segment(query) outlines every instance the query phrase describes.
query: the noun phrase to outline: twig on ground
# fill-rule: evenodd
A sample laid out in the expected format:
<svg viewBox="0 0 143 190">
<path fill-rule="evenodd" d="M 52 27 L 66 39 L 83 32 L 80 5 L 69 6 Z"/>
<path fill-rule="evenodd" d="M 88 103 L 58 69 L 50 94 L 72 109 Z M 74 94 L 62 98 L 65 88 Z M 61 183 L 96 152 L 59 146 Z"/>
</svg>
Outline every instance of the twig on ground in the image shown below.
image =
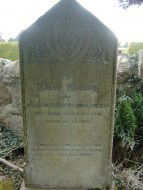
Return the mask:
<svg viewBox="0 0 143 190">
<path fill-rule="evenodd" d="M 17 171 L 23 172 L 23 169 L 17 166 L 6 160 L 2 158 L 0 158 L 0 163 L 1 163 L 15 170 L 19 170 Z"/>
<path fill-rule="evenodd" d="M 124 160 L 131 162 L 135 164 L 143 165 L 142 164 L 142 163 L 130 160 L 131 159 L 127 159 L 125 158 Z"/>
</svg>

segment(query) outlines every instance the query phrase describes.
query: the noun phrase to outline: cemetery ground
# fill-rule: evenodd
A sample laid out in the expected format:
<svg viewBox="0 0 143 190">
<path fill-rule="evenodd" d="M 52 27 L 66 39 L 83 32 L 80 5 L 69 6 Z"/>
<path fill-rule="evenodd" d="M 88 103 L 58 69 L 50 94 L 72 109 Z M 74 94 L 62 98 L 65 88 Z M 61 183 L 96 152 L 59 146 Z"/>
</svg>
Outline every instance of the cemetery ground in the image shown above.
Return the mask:
<svg viewBox="0 0 143 190">
<path fill-rule="evenodd" d="M 143 80 L 135 76 L 131 75 L 122 84 L 120 88 L 117 87 L 116 98 L 116 111 L 115 128 L 114 137 L 113 158 L 114 180 L 116 184 L 116 190 L 143 190 L 143 130 L 142 126 L 143 122 Z M 23 172 L 20 170 L 24 168 L 25 163 L 24 156 L 23 139 L 19 136 L 14 133 L 10 130 L 5 128 L 5 127 L 1 122 L 0 127 L 0 134 L 1 138 L 0 143 L 1 149 L 2 149 L 0 157 L 8 161 L 8 163 L 1 163 L 0 172 L 3 177 L 7 179 L 11 179 L 14 183 L 14 190 L 19 190 L 21 184 L 23 180 Z M 12 163 L 14 165 L 9 165 Z"/>
<path fill-rule="evenodd" d="M 3 179 L 4 183 L 8 181 L 9 182 L 12 184 L 10 185 L 14 187 L 14 190 L 19 190 L 21 184 L 23 180 L 23 173 L 22 168 L 23 168 L 25 164 L 24 155 L 23 140 L 21 136 L 17 135 L 10 130 L 6 128 L 6 127 L 4 124 L 0 123 L 0 138 L 1 136 L 0 145 L 1 149 L 0 156 L 1 165 L 0 166 L 0 175 Z M 8 161 L 8 163 L 5 163 L 5 161 Z M 3 190 L 3 188 L 1 189 Z"/>
</svg>

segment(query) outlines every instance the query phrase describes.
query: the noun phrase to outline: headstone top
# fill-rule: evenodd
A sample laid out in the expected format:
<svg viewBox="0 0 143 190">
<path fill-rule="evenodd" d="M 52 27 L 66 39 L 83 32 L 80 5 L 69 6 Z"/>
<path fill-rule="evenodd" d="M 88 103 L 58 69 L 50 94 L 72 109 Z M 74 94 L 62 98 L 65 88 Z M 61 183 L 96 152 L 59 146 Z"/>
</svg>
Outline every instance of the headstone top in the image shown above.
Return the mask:
<svg viewBox="0 0 143 190">
<path fill-rule="evenodd" d="M 81 59 L 89 59 L 92 53 L 93 59 L 91 60 L 95 60 L 97 55 L 93 54 L 93 45 L 97 48 L 96 52 L 101 48 L 103 52 L 98 54 L 98 58 L 103 53 L 105 57 L 105 53 L 106 45 L 109 44 L 113 39 L 117 44 L 117 40 L 113 33 L 102 23 L 94 16 L 86 10 L 80 6 L 78 2 L 74 0 L 61 0 L 58 4 L 54 6 L 51 10 L 38 19 L 29 29 L 22 33 L 22 39 L 24 36 L 25 45 L 30 47 L 29 49 L 35 48 L 39 45 L 44 49 L 45 46 L 49 47 L 48 51 L 44 52 L 45 60 L 55 60 L 56 63 L 63 62 L 67 62 L 71 63 L 79 61 Z M 39 60 L 39 62 L 41 58 L 40 55 L 42 55 L 38 53 L 34 57 L 35 61 Z M 94 38 L 96 34 L 96 39 Z M 40 36 L 40 38 L 37 37 Z M 107 61 L 109 60 L 104 60 Z"/>
<path fill-rule="evenodd" d="M 66 22 L 67 27 L 67 29 L 69 24 L 75 23 L 79 22 L 79 27 L 80 29 L 80 25 L 84 25 L 85 29 L 87 28 L 89 30 L 93 30 L 93 26 L 99 25 L 97 29 L 100 28 L 100 30 L 104 30 L 104 33 L 106 33 L 106 35 L 109 35 L 113 37 L 113 39 L 117 41 L 117 39 L 113 32 L 105 25 L 94 15 L 81 6 L 76 0 L 61 0 L 52 8 L 37 20 L 28 30 L 33 29 L 32 33 L 36 33 L 38 28 L 34 28 L 37 27 L 41 28 L 40 32 L 43 28 L 47 29 L 52 25 L 56 25 L 56 20 L 59 20 L 61 23 L 69 20 L 69 18 L 71 19 L 69 23 Z M 102 31 L 100 31 L 101 32 L 102 34 Z"/>
</svg>

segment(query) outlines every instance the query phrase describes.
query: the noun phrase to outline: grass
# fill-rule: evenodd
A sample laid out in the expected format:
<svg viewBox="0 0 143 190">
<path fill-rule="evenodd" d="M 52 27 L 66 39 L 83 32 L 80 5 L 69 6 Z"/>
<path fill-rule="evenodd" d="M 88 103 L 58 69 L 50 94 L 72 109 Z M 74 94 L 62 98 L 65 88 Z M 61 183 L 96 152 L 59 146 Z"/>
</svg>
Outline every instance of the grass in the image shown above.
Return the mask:
<svg viewBox="0 0 143 190">
<path fill-rule="evenodd" d="M 0 42 L 0 58 L 8 59 L 12 61 L 18 60 L 19 58 L 19 43 L 17 42 Z"/>
</svg>

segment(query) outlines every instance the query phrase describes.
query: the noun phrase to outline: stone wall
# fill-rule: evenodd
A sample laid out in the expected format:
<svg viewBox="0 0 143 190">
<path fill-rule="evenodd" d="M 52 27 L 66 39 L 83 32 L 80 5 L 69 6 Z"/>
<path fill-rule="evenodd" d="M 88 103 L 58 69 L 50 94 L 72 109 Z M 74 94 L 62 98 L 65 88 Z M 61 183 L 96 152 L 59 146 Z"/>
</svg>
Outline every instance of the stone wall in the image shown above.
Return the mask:
<svg viewBox="0 0 143 190">
<path fill-rule="evenodd" d="M 142 79 L 143 77 L 143 50 L 140 50 L 138 53 L 138 59 L 139 71 L 139 75 Z"/>
<path fill-rule="evenodd" d="M 130 76 L 132 75 L 139 76 L 138 63 L 137 58 L 134 56 L 130 56 L 125 54 L 121 54 L 118 56 L 117 63 L 117 83 L 119 84 L 127 80 L 129 77 Z"/>
<path fill-rule="evenodd" d="M 0 57 L 0 122 L 4 123 L 7 127 L 11 128 L 14 132 L 21 134 L 22 124 L 21 104 L 21 100 L 20 81 L 19 62 L 20 61 L 17 61 L 13 62 L 5 59 L 1 59 Z"/>
</svg>

